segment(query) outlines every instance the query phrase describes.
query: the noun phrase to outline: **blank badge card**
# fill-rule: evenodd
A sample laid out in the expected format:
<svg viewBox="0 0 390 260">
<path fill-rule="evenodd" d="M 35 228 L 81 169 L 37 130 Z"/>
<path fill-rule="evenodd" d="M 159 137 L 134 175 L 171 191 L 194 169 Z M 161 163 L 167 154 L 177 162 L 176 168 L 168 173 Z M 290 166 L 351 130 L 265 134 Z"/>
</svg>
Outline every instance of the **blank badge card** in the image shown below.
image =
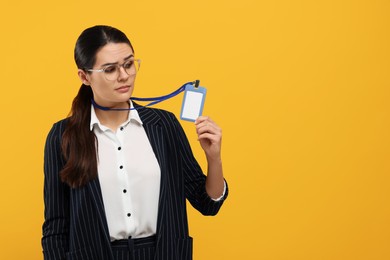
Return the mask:
<svg viewBox="0 0 390 260">
<path fill-rule="evenodd" d="M 206 93 L 206 88 L 202 87 L 197 87 L 197 83 L 195 86 L 188 84 L 185 89 L 184 94 L 180 118 L 183 120 L 191 121 L 193 122 L 201 115 L 203 110 Z"/>
</svg>

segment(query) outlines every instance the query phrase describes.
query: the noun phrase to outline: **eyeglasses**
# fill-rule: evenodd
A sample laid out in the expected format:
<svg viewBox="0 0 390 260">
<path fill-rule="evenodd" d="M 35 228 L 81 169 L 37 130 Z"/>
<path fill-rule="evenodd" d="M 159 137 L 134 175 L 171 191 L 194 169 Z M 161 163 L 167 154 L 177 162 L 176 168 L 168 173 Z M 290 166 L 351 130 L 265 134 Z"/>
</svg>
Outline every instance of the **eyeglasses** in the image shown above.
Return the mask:
<svg viewBox="0 0 390 260">
<path fill-rule="evenodd" d="M 127 61 L 120 65 L 121 64 L 114 64 L 103 67 L 105 68 L 99 69 L 87 69 L 87 71 L 92 72 L 103 72 L 104 75 L 107 80 L 112 81 L 117 80 L 120 74 L 120 67 L 124 67 L 123 68 L 127 75 L 132 76 L 134 76 L 138 71 L 140 67 L 140 62 L 142 62 L 138 59 L 133 60 L 133 59 Z"/>
</svg>

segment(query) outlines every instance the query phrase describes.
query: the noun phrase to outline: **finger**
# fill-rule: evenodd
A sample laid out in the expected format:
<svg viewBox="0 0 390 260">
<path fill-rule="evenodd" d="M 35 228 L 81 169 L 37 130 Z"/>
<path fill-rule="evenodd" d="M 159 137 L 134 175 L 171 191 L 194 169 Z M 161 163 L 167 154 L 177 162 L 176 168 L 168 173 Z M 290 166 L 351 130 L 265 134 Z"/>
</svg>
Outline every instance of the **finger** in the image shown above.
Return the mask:
<svg viewBox="0 0 390 260">
<path fill-rule="evenodd" d="M 196 128 L 199 129 L 206 126 L 210 126 L 216 129 L 220 129 L 218 125 L 213 121 L 210 118 L 206 117 L 204 118 L 199 118 L 199 119 L 196 124 Z"/>
<path fill-rule="evenodd" d="M 217 126 L 214 124 L 202 123 L 202 124 L 197 126 L 196 129 L 197 133 L 200 134 L 207 132 L 210 133 L 220 135 L 221 133 L 221 129 Z"/>
<path fill-rule="evenodd" d="M 195 123 L 196 125 L 206 121 L 214 123 L 214 121 L 208 116 L 200 116 L 196 119 Z"/>
<path fill-rule="evenodd" d="M 200 116 L 195 120 L 195 124 L 198 124 L 208 119 L 208 117 L 206 116 Z"/>
<path fill-rule="evenodd" d="M 199 142 L 201 140 L 207 140 L 211 142 L 212 143 L 219 143 L 221 139 L 220 136 L 215 135 L 213 134 L 207 133 L 203 133 L 199 135 L 198 138 Z"/>
<path fill-rule="evenodd" d="M 216 128 L 212 126 L 205 126 L 198 129 L 197 130 L 197 135 L 199 136 L 206 133 L 217 136 L 217 137 L 221 138 L 222 134 L 222 130 L 218 128 Z"/>
</svg>

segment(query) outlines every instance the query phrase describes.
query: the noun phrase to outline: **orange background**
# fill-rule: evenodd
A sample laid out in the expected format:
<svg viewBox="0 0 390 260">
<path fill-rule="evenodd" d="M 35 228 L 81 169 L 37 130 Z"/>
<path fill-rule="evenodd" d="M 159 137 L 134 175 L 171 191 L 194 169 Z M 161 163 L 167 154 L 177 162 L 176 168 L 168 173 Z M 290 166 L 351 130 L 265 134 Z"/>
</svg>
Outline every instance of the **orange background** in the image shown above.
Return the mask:
<svg viewBox="0 0 390 260">
<path fill-rule="evenodd" d="M 142 63 L 134 96 L 145 97 L 166 94 L 188 81 L 199 79 L 208 90 L 204 111 L 223 127 L 223 155 L 225 174 L 230 186 L 230 195 L 220 213 L 214 218 L 205 217 L 189 208 L 190 233 L 194 238 L 194 259 L 224 259 L 309 260 L 316 259 L 343 260 L 390 259 L 390 165 L 390 101 L 389 77 L 390 63 L 390 1 L 331 0 L 327 1 L 290 0 L 261 1 L 253 0 L 231 1 L 188 0 L 144 1 L 75 1 L 21 0 L 2 2 L 0 13 L 1 29 L 1 87 L 2 91 L 0 140 L 2 177 L 0 193 L 1 215 L 0 259 L 42 259 L 40 242 L 43 217 L 43 147 L 47 133 L 54 122 L 66 116 L 80 84 L 73 58 L 75 40 L 84 28 L 97 24 L 107 24 L 120 28 L 129 36 Z M 202 167 L 206 165 L 204 156 L 197 142 L 192 123 L 182 122 Z M 182 95 L 157 106 L 179 114 Z"/>
</svg>

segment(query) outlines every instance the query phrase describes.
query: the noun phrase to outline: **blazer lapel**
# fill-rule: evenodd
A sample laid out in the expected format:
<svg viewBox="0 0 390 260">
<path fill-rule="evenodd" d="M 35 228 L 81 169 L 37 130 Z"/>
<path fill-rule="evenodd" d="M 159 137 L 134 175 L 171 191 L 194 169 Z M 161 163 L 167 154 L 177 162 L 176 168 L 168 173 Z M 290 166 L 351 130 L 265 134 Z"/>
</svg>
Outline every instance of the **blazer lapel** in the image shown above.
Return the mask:
<svg viewBox="0 0 390 260">
<path fill-rule="evenodd" d="M 166 165 L 166 159 L 164 156 L 164 140 L 163 129 L 160 120 L 160 116 L 156 114 L 156 112 L 151 109 L 147 109 L 141 108 L 137 110 L 141 119 L 143 123 L 144 128 L 154 152 L 159 164 L 161 170 L 160 187 L 159 204 L 158 208 L 157 231 L 158 239 L 161 234 L 162 222 L 163 224 L 165 214 L 164 214 L 166 203 L 164 203 L 166 197 L 167 177 L 165 172 L 167 168 Z M 140 107 L 138 105 L 134 104 L 136 107 Z"/>
<path fill-rule="evenodd" d="M 106 219 L 104 206 L 102 194 L 99 180 L 100 179 L 96 178 L 94 180 L 90 181 L 87 185 L 89 190 L 91 194 L 91 197 L 96 208 L 97 216 L 99 220 L 104 231 L 104 237 L 107 243 L 110 244 L 110 237 L 108 228 L 108 224 Z"/>
</svg>

